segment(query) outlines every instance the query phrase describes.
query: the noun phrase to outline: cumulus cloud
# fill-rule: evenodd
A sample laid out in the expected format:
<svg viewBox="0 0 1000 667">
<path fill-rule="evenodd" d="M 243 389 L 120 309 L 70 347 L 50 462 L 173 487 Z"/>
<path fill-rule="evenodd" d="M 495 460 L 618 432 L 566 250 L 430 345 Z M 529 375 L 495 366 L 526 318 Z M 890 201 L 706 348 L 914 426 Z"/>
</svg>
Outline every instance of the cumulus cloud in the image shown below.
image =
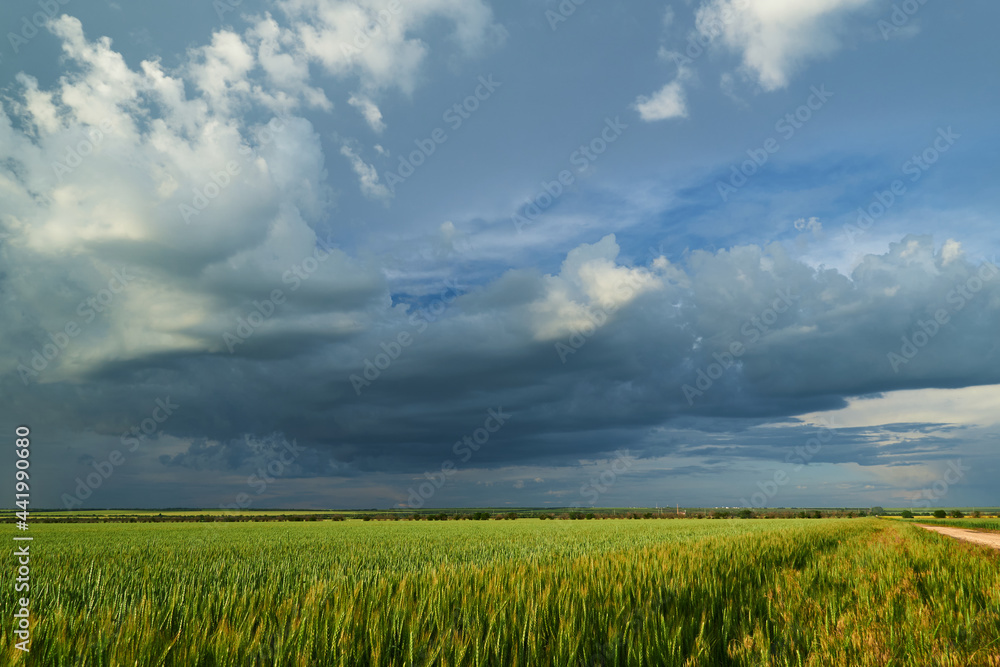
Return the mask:
<svg viewBox="0 0 1000 667">
<path fill-rule="evenodd" d="M 289 28 L 281 26 L 268 14 L 253 25 L 245 37 L 248 43 L 256 46 L 258 63 L 266 76 L 266 86 L 255 87 L 256 96 L 274 113 L 289 112 L 301 98 L 308 106 L 326 111 L 333 110 L 333 105 L 321 88 L 310 85 L 309 61 L 304 58 L 298 58 L 286 48 L 294 42 L 295 36 Z"/>
<path fill-rule="evenodd" d="M 787 0 L 705 0 L 695 12 L 695 32 L 690 36 L 686 49 L 675 51 L 661 46 L 658 57 L 675 62 L 678 66 L 678 76 L 650 96 L 639 96 L 633 106 L 644 121 L 654 121 L 688 117 L 685 84 L 692 77 L 691 62 L 705 48 L 715 49 L 722 46 L 741 55 L 743 74 L 767 91 L 785 87 L 793 73 L 809 60 L 829 55 L 839 49 L 842 22 L 851 13 L 871 4 L 873 0 L 820 0 L 804 3 Z M 742 102 L 735 92 L 735 83 L 731 74 L 723 73 L 720 81 L 724 93 L 738 102 Z M 668 9 L 664 20 L 668 28 L 673 19 L 673 11 Z M 691 55 L 691 45 L 697 46 L 698 51 Z"/>
<path fill-rule="evenodd" d="M 764 90 L 774 90 L 787 86 L 790 76 L 808 60 L 830 55 L 841 47 L 840 29 L 843 19 L 850 13 L 873 4 L 873 0 L 817 0 L 809 2 L 797 2 L 793 0 L 708 0 L 697 10 L 696 23 L 698 31 L 704 36 L 716 40 L 741 55 L 743 72 L 758 82 Z"/>
<path fill-rule="evenodd" d="M 286 273 L 314 254 L 319 241 L 312 227 L 329 208 L 330 198 L 319 141 L 309 121 L 292 115 L 277 117 L 255 103 L 252 84 L 253 54 L 235 33 L 221 31 L 206 48 L 191 50 L 189 62 L 170 73 L 153 60 L 131 70 L 107 39 L 88 41 L 78 20 L 65 16 L 52 23 L 71 67 L 52 89 L 42 91 L 35 79 L 20 75 L 20 92 L 0 110 L 0 188 L 6 205 L 0 221 L 8 235 L 4 247 L 9 268 L 7 289 L 27 298 L 1 306 L 8 311 L 4 368 L 40 383 L 81 376 L 113 359 L 120 361 L 173 352 L 211 352 L 225 349 L 222 336 L 276 287 L 290 291 Z M 343 306 L 324 296 L 323 312 L 304 313 L 299 305 L 274 314 L 259 334 L 298 318 L 326 320 L 332 334 L 350 329 L 349 315 L 380 291 L 381 277 L 336 251 L 327 253 L 298 297 L 336 284 Z M 52 334 L 72 324 L 81 328 L 70 345 L 38 372 L 30 362 Z M 185 82 L 192 84 L 193 98 L 185 94 Z M 54 288 L 60 298 L 42 297 Z"/>
<path fill-rule="evenodd" d="M 341 76 L 356 76 L 363 91 L 384 90 L 393 87 L 410 94 L 416 85 L 419 72 L 430 47 L 415 34 L 428 22 L 441 19 L 453 25 L 452 37 L 463 53 L 472 54 L 502 41 L 505 33 L 494 21 L 491 9 L 483 1 L 459 2 L 452 0 L 414 0 L 410 2 L 393 3 L 382 0 L 359 0 L 352 2 L 337 0 L 277 0 L 276 5 L 289 21 L 294 41 L 287 47 L 294 54 L 320 64 L 330 74 Z"/>
<path fill-rule="evenodd" d="M 353 170 L 358 177 L 360 188 L 364 196 L 374 199 L 386 199 L 391 197 L 390 191 L 384 184 L 380 183 L 378 173 L 374 166 L 364 162 L 362 158 L 348 145 L 342 145 L 341 154 L 349 160 Z"/>
<path fill-rule="evenodd" d="M 595 309 L 603 313 L 613 312 L 628 304 L 645 292 L 664 286 L 659 278 L 647 269 L 620 266 L 615 263 L 620 250 L 613 235 L 608 235 L 595 244 L 584 244 L 569 252 L 558 275 L 545 277 L 544 295 L 531 306 L 535 319 L 535 337 L 541 340 L 557 339 L 593 325 L 593 313 Z"/>
<path fill-rule="evenodd" d="M 386 126 L 383 120 L 382 114 L 378 107 L 368 97 L 353 95 L 349 98 L 348 103 L 358 109 L 374 132 L 380 133 L 384 130 Z"/>
<path fill-rule="evenodd" d="M 686 100 L 682 82 L 678 79 L 667 84 L 650 97 L 641 96 L 637 98 L 634 107 L 644 121 L 654 121 L 687 116 Z"/>
<path fill-rule="evenodd" d="M 625 445 L 643 462 L 677 455 L 675 470 L 648 474 L 646 485 L 662 484 L 663 475 L 718 474 L 720 453 L 748 461 L 772 460 L 778 446 L 800 444 L 809 416 L 844 408 L 856 417 L 823 455 L 827 461 L 874 468 L 900 466 L 930 447 L 955 447 L 955 428 L 983 428 L 983 421 L 929 425 L 891 401 L 859 409 L 856 397 L 896 391 L 1000 384 L 995 338 L 1000 319 L 1000 277 L 969 259 L 958 240 L 910 236 L 863 260 L 848 274 L 798 261 L 780 245 L 744 245 L 635 262 L 622 248 L 635 239 L 600 234 L 560 251 L 558 268 L 489 271 L 450 260 L 472 224 L 435 219 L 434 247 L 423 257 L 450 261 L 408 273 L 389 259 L 344 250 L 321 139 L 302 108 L 321 113 L 333 108 L 323 91 L 310 85 L 308 63 L 318 63 L 335 77 L 356 77 L 355 105 L 365 114 L 381 89 L 411 90 L 427 47 L 413 32 L 442 18 L 464 54 L 491 40 L 496 27 L 485 5 L 429 0 L 406 5 L 364 49 L 353 44 L 357 32 L 389 5 L 291 0 L 279 3 L 284 21 L 263 16 L 243 35 L 223 29 L 174 68 L 152 59 L 131 67 L 107 39 L 88 39 L 78 20 L 63 17 L 51 25 L 64 50 L 67 71 L 51 85 L 21 74 L 0 109 L 0 385 L 11 413 L 59 425 L 69 445 L 39 449 L 39 465 L 112 447 L 166 396 L 179 405 L 139 463 L 147 480 L 173 479 L 183 467 L 201 483 L 266 465 L 292 440 L 309 451 L 287 468 L 287 477 L 306 478 L 340 461 L 336 475 L 371 475 L 383 498 L 405 502 L 406 474 L 438 468 L 455 441 L 480 426 L 488 408 L 511 416 L 474 460 L 472 470 L 519 469 L 509 478 L 554 484 L 540 492 L 565 500 L 580 486 L 565 470 Z M 808 16 L 838 16 L 851 3 L 820 2 L 823 12 L 763 2 L 747 21 L 820 30 Z M 764 86 L 778 84 L 797 60 L 820 52 L 776 41 L 773 56 L 748 59 Z M 385 187 L 360 146 L 340 144 L 366 196 L 384 199 Z M 682 89 L 642 101 L 648 119 L 680 116 Z M 750 54 L 769 29 L 733 30 L 733 44 Z M 820 234 L 818 219 L 800 218 L 794 227 Z M 321 480 L 307 480 L 314 500 L 327 492 Z M 993 394 L 976 392 L 977 410 L 985 413 Z M 947 420 L 947 410 L 925 411 L 926 419 Z M 194 488 L 201 505 L 218 500 Z M 885 426 L 893 409 L 905 423 Z M 350 377 L 369 378 L 362 392 Z"/>
<path fill-rule="evenodd" d="M 944 265 L 946 265 L 961 258 L 964 253 L 961 243 L 953 239 L 948 239 L 942 248 L 942 261 Z"/>
</svg>

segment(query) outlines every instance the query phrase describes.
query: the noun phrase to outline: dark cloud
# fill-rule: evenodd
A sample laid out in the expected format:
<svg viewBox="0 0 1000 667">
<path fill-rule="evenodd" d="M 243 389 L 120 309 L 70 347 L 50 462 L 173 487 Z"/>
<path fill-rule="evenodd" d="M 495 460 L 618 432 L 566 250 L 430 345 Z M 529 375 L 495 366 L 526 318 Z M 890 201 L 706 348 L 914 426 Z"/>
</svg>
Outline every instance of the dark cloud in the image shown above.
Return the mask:
<svg viewBox="0 0 1000 667">
<path fill-rule="evenodd" d="M 631 229 L 619 221 L 644 205 L 622 201 L 623 214 L 592 192 L 598 214 L 576 220 L 564 200 L 519 236 L 496 201 L 489 217 L 472 214 L 466 225 L 437 220 L 422 208 L 394 229 L 360 233 L 339 206 L 341 190 L 377 173 L 363 142 L 336 137 L 355 159 L 350 182 L 332 179 L 316 118 L 333 108 L 322 90 L 310 87 L 308 67 L 283 67 L 258 46 L 279 28 L 276 19 L 259 19 L 245 35 L 222 29 L 173 70 L 158 62 L 128 63 L 105 40 L 96 40 L 76 18 L 62 17 L 51 28 L 65 47 L 66 72 L 47 88 L 28 75 L 17 78 L 0 108 L 0 392 L 13 420 L 28 415 L 49 440 L 41 455 L 64 484 L 140 433 L 146 436 L 109 494 L 118 504 L 144 501 L 142 485 L 178 484 L 177 504 L 212 504 L 228 498 L 261 468 L 279 467 L 288 492 L 267 491 L 273 502 L 331 505 L 405 502 L 409 487 L 450 459 L 460 461 L 459 483 L 440 492 L 435 503 L 579 500 L 581 484 L 623 449 L 635 460 L 630 483 L 617 485 L 602 502 L 659 497 L 655 484 L 712 478 L 698 494 L 730 487 L 735 475 L 756 475 L 814 437 L 817 426 L 803 416 L 854 407 L 857 396 L 879 401 L 896 391 L 1000 385 L 1000 272 L 963 249 L 962 239 L 899 234 L 886 249 L 864 255 L 848 273 L 802 257 L 803 240 L 759 246 L 742 240 L 694 251 L 710 242 L 698 225 L 667 230 L 669 243 L 650 248 L 651 222 Z M 835 437 L 810 456 L 803 476 L 818 489 L 817 469 L 928 468 L 954 455 L 980 456 L 994 438 L 980 426 L 888 414 L 872 426 L 834 426 Z M 321 51 L 300 53 L 334 77 L 412 93 L 424 47 L 404 38 L 390 57 L 401 69 L 382 69 L 374 50 L 356 63 L 327 62 Z M 421 4 L 418 24 L 435 15 L 471 42 L 497 29 L 488 7 L 474 2 L 462 10 L 436 0 Z M 716 206 L 680 201 L 674 212 L 700 223 Z M 745 238 L 758 238 L 750 218 L 729 222 Z M 491 409 L 510 416 L 495 430 L 486 430 Z M 480 434 L 489 435 L 466 461 L 462 453 Z M 162 420 L 156 410 L 162 401 L 179 406 Z M 68 158 L 84 138 L 91 143 L 85 155 Z M 55 503 L 62 491 L 55 482 L 44 497 Z M 871 489 L 899 488 L 869 477 Z"/>
</svg>

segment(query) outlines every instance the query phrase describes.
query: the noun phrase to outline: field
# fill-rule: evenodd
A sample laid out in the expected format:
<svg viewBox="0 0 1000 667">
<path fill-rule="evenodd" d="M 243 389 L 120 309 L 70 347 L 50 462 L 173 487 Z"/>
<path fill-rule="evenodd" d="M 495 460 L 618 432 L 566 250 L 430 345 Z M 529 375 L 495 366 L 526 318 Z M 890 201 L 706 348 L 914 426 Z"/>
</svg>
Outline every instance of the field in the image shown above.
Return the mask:
<svg viewBox="0 0 1000 667">
<path fill-rule="evenodd" d="M 997 553 L 942 538 L 901 520 L 859 519 L 510 521 L 109 524 L 43 524 L 33 526 L 31 573 L 32 646 L 29 659 L 15 649 L 9 630 L 0 640 L 3 664 L 63 665 L 689 665 L 1000 665 L 1000 558 Z M 15 603 L 11 567 L 6 567 L 0 597 L 6 619 Z"/>
<path fill-rule="evenodd" d="M 917 517 L 919 518 L 905 520 L 912 523 L 970 529 L 975 530 L 983 530 L 1000 531 L 1000 519 L 992 518 L 984 518 L 942 519 Z"/>
</svg>

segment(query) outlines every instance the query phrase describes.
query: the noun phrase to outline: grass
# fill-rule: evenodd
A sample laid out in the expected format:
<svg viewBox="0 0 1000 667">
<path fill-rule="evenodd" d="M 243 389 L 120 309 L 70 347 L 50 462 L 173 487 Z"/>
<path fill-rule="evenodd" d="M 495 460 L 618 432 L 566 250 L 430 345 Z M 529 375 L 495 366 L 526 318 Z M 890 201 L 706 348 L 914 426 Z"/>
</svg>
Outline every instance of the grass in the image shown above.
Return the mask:
<svg viewBox="0 0 1000 667">
<path fill-rule="evenodd" d="M 917 517 L 905 521 L 932 525 L 971 529 L 985 531 L 1000 531 L 1000 519 L 994 518 L 969 518 L 955 519 L 951 518 L 941 519 L 930 517 Z"/>
<path fill-rule="evenodd" d="M 543 521 L 533 519 L 501 522 L 344 522 L 255 524 L 49 524 L 32 526 L 32 650 L 27 661 L 13 649 L 11 632 L 0 634 L 0 654 L 5 664 L 60 665 L 668 665 L 1000 665 L 1000 559 L 994 551 L 955 542 L 903 522 L 872 519 L 627 521 Z M 15 598 L 12 582 L 4 581 L 0 593 L 4 614 L 10 619 Z"/>
</svg>

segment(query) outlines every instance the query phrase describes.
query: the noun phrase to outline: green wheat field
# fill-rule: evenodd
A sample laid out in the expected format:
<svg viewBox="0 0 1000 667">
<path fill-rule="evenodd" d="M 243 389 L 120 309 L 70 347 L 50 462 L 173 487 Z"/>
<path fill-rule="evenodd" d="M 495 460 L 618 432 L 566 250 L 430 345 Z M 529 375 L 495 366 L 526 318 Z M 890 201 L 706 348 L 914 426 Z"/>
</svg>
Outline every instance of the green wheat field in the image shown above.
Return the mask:
<svg viewBox="0 0 1000 667">
<path fill-rule="evenodd" d="M 516 521 L 336 521 L 281 523 L 33 524 L 31 591 L 32 638 L 30 655 L 16 650 L 11 631 L 0 634 L 2 664 L 58 666 L 445 665 L 702 665 L 1000 665 L 1000 559 L 997 552 L 940 537 L 901 520 L 839 519 Z M 5 567 L 0 602 L 9 620 L 16 604 L 12 573 Z"/>
</svg>

